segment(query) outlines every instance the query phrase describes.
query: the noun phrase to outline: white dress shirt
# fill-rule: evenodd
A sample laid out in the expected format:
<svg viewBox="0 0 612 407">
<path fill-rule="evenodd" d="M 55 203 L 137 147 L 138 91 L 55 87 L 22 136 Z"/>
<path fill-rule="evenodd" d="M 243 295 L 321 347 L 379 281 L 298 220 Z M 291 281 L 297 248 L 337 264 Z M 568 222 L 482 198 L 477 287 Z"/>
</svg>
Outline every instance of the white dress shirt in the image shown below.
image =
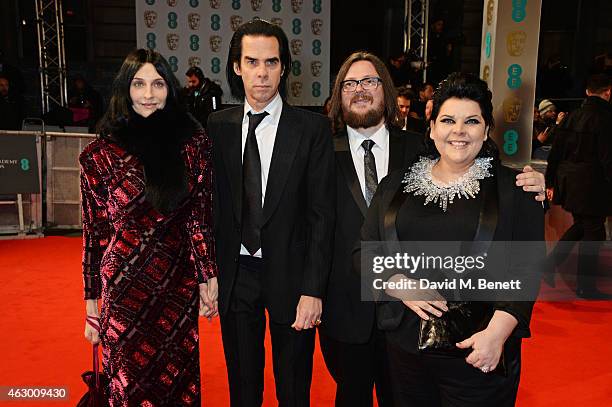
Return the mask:
<svg viewBox="0 0 612 407">
<path fill-rule="evenodd" d="M 363 141 L 369 138 L 375 143 L 371 150 L 374 156 L 376 164 L 377 177 L 379 183 L 388 173 L 389 149 L 389 131 L 384 123 L 377 132 L 370 137 L 365 136 L 356 129 L 347 126 L 348 139 L 353 162 L 360 184 L 363 196 L 365 197 L 365 169 L 364 160 L 365 150 L 362 146 Z"/>
<path fill-rule="evenodd" d="M 262 208 L 263 206 L 265 197 L 267 182 L 278 125 L 282 111 L 282 99 L 278 93 L 274 99 L 261 111 L 255 111 L 245 99 L 242 126 L 242 156 L 243 158 L 246 143 L 249 124 L 248 112 L 252 112 L 252 114 L 267 112 L 268 114 L 256 128 L 255 134 L 259 152 L 261 165 L 262 189 Z M 247 249 L 242 244 L 240 255 L 250 255 Z M 261 248 L 253 255 L 256 257 L 261 257 Z"/>
</svg>

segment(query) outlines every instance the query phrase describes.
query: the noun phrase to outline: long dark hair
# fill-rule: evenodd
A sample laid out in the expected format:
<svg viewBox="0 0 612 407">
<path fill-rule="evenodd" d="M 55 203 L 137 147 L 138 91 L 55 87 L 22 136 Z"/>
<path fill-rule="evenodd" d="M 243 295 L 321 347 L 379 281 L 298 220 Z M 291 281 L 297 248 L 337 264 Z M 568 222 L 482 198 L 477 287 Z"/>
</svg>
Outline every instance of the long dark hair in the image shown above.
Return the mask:
<svg viewBox="0 0 612 407">
<path fill-rule="evenodd" d="M 379 76 L 382 80 L 382 84 L 384 96 L 384 111 L 385 125 L 390 126 L 401 127 L 398 120 L 399 114 L 399 110 L 397 104 L 397 92 L 387 68 L 383 62 L 374 54 L 364 51 L 360 51 L 352 54 L 344 61 L 338 73 L 332 90 L 330 110 L 328 116 L 332 122 L 333 130 L 334 134 L 344 129 L 345 125 L 342 112 L 342 84 L 352 64 L 359 61 L 368 61 L 373 65 Z"/>
<path fill-rule="evenodd" d="M 170 66 L 164 57 L 159 53 L 151 49 L 138 49 L 131 52 L 127 55 L 114 79 L 111 92 L 111 97 L 108 108 L 104 115 L 98 124 L 98 131 L 102 137 L 107 137 L 116 131 L 126 126 L 130 120 L 131 108 L 132 102 L 129 93 L 131 82 L 138 70 L 146 63 L 151 63 L 166 83 L 168 90 L 165 109 L 178 110 L 182 109 L 182 104 L 180 101 L 180 86 L 179 82 L 173 73 Z"/>
<path fill-rule="evenodd" d="M 479 105 L 483 119 L 487 128 L 487 137 L 477 157 L 492 157 L 497 160 L 499 157 L 499 151 L 495 143 L 489 135 L 494 128 L 494 124 L 492 98 L 492 94 L 488 87 L 487 83 L 475 75 L 467 73 L 454 72 L 441 82 L 435 90 L 433 100 L 433 106 L 431 116 L 431 121 L 435 121 L 444 102 L 451 98 L 464 99 L 474 101 Z M 427 151 L 429 156 L 436 157 L 440 155 L 430 137 L 431 126 L 429 126 L 426 136 Z"/>
<path fill-rule="evenodd" d="M 229 54 L 227 59 L 226 72 L 227 79 L 233 96 L 239 99 L 245 98 L 244 84 L 241 77 L 234 72 L 234 63 L 240 64 L 242 53 L 242 38 L 247 35 L 252 36 L 256 36 L 273 37 L 277 39 L 279 46 L 280 61 L 282 65 L 283 72 L 280 83 L 279 91 L 283 98 L 286 94 L 286 83 L 291 67 L 291 56 L 287 37 L 283 30 L 278 26 L 267 21 L 259 19 L 254 19 L 241 25 L 234 33 L 230 42 Z"/>
</svg>

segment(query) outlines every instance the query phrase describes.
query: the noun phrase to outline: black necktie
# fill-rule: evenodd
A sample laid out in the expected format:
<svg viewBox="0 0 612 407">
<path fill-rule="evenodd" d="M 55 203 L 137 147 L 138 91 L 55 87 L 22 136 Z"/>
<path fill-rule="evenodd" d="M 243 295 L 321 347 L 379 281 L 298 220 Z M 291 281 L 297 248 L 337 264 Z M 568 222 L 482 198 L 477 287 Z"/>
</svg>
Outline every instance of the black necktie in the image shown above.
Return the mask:
<svg viewBox="0 0 612 407">
<path fill-rule="evenodd" d="M 365 151 L 364 158 L 365 182 L 365 199 L 368 207 L 376 191 L 378 184 L 378 179 L 377 175 L 375 158 L 371 150 L 375 144 L 373 140 L 367 139 L 362 142 L 362 146 Z"/>
<path fill-rule="evenodd" d="M 255 114 L 248 112 L 249 124 L 243 159 L 243 187 L 241 239 L 243 244 L 252 256 L 261 248 L 261 241 L 260 232 L 263 219 L 261 162 L 255 132 L 255 130 L 268 113 L 266 112 Z"/>
</svg>

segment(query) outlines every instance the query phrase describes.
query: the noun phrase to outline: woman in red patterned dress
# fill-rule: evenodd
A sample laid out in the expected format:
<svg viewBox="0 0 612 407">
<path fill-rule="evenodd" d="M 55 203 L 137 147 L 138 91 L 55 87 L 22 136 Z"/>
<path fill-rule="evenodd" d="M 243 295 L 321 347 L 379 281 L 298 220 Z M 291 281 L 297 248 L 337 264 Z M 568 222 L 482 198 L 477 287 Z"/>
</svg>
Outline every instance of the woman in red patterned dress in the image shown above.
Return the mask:
<svg viewBox="0 0 612 407">
<path fill-rule="evenodd" d="M 198 314 L 211 318 L 217 315 L 217 290 L 215 254 L 212 230 L 212 192 L 213 184 L 211 144 L 200 124 L 183 111 L 179 98 L 179 84 L 165 59 L 156 51 L 140 49 L 128 54 L 114 81 L 110 105 L 99 126 L 100 136 L 84 149 L 80 157 L 83 218 L 83 271 L 87 317 L 99 318 L 101 334 L 86 323 L 85 335 L 89 342 L 102 344 L 104 373 L 110 378 L 109 399 L 112 406 L 167 406 L 200 405 L 200 384 L 198 326 Z M 98 301 L 101 297 L 101 310 L 98 314 Z"/>
</svg>

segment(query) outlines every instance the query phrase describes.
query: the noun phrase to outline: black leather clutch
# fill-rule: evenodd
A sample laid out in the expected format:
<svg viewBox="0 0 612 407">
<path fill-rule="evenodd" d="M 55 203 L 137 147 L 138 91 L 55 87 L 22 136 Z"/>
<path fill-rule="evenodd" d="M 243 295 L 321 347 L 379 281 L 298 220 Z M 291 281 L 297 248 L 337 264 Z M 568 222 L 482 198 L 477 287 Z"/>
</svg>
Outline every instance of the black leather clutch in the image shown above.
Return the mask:
<svg viewBox="0 0 612 407">
<path fill-rule="evenodd" d="M 448 311 L 440 317 L 430 315 L 430 320 L 420 320 L 420 328 L 418 346 L 419 351 L 431 354 L 436 354 L 444 356 L 465 357 L 470 353 L 472 349 L 460 349 L 455 344 L 470 337 L 477 332 L 484 330 L 493 316 L 494 310 L 492 304 L 485 302 L 447 302 Z M 505 368 L 502 354 L 495 372 L 505 375 Z"/>
</svg>

